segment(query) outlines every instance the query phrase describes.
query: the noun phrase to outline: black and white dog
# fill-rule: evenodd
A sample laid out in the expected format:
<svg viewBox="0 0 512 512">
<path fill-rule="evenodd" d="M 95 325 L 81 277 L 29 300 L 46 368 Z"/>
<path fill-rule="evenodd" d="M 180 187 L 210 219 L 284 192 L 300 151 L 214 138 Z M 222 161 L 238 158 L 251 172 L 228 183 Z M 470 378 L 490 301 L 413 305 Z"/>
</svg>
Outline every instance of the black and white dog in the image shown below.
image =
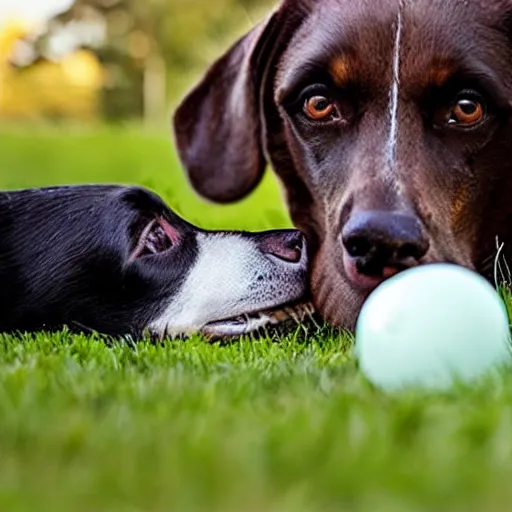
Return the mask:
<svg viewBox="0 0 512 512">
<path fill-rule="evenodd" d="M 307 290 L 307 254 L 303 237 L 297 230 L 287 230 L 253 233 L 204 231 L 179 218 L 157 195 L 142 188 L 104 185 L 87 185 L 0 192 L 0 332 L 56 330 L 66 325 L 72 329 L 91 330 L 114 336 L 129 334 L 138 336 L 145 332 L 162 337 L 202 332 L 215 338 L 241 334 L 252 331 L 283 316 L 274 317 L 260 313 L 302 300 Z M 308 313 L 308 307 L 297 310 Z"/>
</svg>

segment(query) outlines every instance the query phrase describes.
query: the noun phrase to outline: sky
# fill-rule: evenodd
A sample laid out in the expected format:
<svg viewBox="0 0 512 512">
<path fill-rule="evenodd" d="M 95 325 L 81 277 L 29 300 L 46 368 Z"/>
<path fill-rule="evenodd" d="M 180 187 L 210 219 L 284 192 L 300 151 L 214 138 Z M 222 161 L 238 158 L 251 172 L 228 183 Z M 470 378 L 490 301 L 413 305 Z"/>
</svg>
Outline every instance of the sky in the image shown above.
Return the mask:
<svg viewBox="0 0 512 512">
<path fill-rule="evenodd" d="M 20 18 L 28 21 L 35 22 L 42 21 L 67 8 L 72 2 L 72 0 L 0 0 L 0 24 L 5 20 L 13 17 Z"/>
</svg>

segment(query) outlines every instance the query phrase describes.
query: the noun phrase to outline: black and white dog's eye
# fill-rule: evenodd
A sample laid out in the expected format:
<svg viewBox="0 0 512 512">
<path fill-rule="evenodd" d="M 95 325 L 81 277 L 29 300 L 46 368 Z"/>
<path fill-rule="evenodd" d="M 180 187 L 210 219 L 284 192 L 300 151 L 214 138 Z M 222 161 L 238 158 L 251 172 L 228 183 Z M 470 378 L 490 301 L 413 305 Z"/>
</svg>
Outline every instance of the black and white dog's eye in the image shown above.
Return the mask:
<svg viewBox="0 0 512 512">
<path fill-rule="evenodd" d="M 158 254 L 164 252 L 169 249 L 174 245 L 172 241 L 162 226 L 159 222 L 155 222 L 152 228 L 147 235 L 144 246 L 144 248 L 141 255 L 148 254 Z"/>
<path fill-rule="evenodd" d="M 143 231 L 133 252 L 130 257 L 131 262 L 141 257 L 161 254 L 169 250 L 179 242 L 179 234 L 164 218 L 152 220 Z"/>
</svg>

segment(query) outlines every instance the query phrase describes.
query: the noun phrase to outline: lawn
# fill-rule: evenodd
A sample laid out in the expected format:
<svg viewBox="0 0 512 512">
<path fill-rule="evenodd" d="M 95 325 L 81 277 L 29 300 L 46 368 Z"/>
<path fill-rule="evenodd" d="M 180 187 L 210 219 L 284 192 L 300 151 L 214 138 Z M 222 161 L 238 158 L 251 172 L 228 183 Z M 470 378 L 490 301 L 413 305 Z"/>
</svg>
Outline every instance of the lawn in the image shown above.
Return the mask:
<svg viewBox="0 0 512 512">
<path fill-rule="evenodd" d="M 61 334 L 18 337 L 0 335 L 0 511 L 193 511 L 247 512 L 354 511 L 369 512 L 462 511 L 510 511 L 512 499 L 512 375 L 508 373 L 477 386 L 434 395 L 411 393 L 393 397 L 372 389 L 359 374 L 350 353 L 350 339 L 326 327 L 308 334 L 301 328 L 278 341 L 244 339 L 229 346 L 211 346 L 199 339 L 155 346 L 143 341 L 133 346 L 92 337 Z M 254 196 L 235 206 L 223 207 L 207 204 L 194 196 L 180 171 L 167 134 L 142 134 L 133 128 L 101 129 L 24 130 L 11 128 L 0 130 L 0 188 L 101 181 L 143 184 L 161 193 L 179 212 L 204 227 L 260 229 L 290 225 L 275 182 L 269 175 Z"/>
</svg>

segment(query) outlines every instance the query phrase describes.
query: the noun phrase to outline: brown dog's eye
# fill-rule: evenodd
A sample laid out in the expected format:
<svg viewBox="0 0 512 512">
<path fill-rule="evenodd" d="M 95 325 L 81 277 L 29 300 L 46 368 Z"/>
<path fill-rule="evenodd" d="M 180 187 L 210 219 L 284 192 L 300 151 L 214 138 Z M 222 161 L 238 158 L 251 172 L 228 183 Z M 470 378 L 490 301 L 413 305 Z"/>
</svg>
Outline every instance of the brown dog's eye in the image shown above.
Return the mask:
<svg viewBox="0 0 512 512">
<path fill-rule="evenodd" d="M 327 118 L 332 115 L 335 111 L 335 107 L 334 103 L 327 98 L 323 96 L 314 96 L 309 98 L 305 101 L 303 110 L 306 115 L 311 119 L 316 120 L 323 120 Z"/>
<path fill-rule="evenodd" d="M 482 97 L 475 97 L 465 96 L 459 98 L 452 109 L 451 116 L 449 120 L 449 124 L 456 124 L 465 127 L 471 127 L 481 122 L 485 116 L 485 108 Z"/>
</svg>

